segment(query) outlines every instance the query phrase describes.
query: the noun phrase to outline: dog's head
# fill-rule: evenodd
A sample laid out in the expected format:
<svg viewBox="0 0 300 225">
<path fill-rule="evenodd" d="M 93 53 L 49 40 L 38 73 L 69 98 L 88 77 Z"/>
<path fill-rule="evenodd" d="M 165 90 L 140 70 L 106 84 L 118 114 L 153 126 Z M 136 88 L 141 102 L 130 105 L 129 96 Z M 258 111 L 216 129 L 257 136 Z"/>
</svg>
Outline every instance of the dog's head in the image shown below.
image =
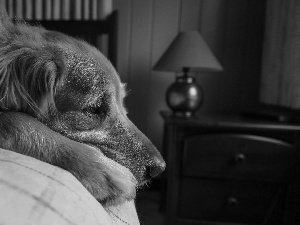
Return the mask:
<svg viewBox="0 0 300 225">
<path fill-rule="evenodd" d="M 121 83 L 116 71 L 109 61 L 95 48 L 85 42 L 54 31 L 49 31 L 40 27 L 33 27 L 22 23 L 14 24 L 6 18 L 2 18 L 0 29 L 0 111 L 13 111 L 22 112 L 34 117 L 55 131 L 75 141 L 90 145 L 107 156 L 130 170 L 141 185 L 164 170 L 165 164 L 160 154 L 153 145 L 134 125 L 128 118 L 123 102 L 126 94 L 125 85 Z"/>
</svg>

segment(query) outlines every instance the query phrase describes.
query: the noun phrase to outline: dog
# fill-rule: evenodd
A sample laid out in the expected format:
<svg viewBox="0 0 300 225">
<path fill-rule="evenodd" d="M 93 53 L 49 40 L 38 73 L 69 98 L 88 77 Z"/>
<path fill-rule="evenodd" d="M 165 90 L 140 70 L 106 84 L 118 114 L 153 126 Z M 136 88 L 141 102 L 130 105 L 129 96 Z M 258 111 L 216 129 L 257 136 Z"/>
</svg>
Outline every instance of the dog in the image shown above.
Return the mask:
<svg viewBox="0 0 300 225">
<path fill-rule="evenodd" d="M 106 57 L 96 48 L 83 41 L 55 31 L 50 31 L 38 26 L 31 26 L 22 21 L 12 22 L 3 12 L 0 21 L 0 147 L 12 151 L 36 158 L 40 160 L 62 168 L 73 174 L 94 197 L 104 206 L 112 206 L 135 198 L 136 190 L 142 187 L 165 169 L 166 165 L 161 155 L 148 138 L 128 119 L 126 110 L 123 102 L 126 95 L 125 85 L 121 83 L 120 79 L 115 69 Z"/>
</svg>

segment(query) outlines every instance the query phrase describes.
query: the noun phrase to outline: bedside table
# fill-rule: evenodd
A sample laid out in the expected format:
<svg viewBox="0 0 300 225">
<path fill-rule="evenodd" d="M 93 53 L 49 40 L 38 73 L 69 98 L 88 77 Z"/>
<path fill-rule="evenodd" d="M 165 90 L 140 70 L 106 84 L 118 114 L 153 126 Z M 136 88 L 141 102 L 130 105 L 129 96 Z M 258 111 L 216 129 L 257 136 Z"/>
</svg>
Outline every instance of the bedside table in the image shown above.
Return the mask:
<svg viewBox="0 0 300 225">
<path fill-rule="evenodd" d="M 174 118 L 167 112 L 161 112 L 165 124 L 164 137 L 164 147 L 163 154 L 167 163 L 167 167 L 164 179 L 166 186 L 166 224 L 171 225 L 182 224 L 186 225 L 221 224 L 268 224 L 272 225 L 281 224 L 299 224 L 299 203 L 300 199 L 299 156 L 300 125 L 294 125 L 250 119 L 246 117 L 236 116 L 202 116 L 198 118 Z"/>
</svg>

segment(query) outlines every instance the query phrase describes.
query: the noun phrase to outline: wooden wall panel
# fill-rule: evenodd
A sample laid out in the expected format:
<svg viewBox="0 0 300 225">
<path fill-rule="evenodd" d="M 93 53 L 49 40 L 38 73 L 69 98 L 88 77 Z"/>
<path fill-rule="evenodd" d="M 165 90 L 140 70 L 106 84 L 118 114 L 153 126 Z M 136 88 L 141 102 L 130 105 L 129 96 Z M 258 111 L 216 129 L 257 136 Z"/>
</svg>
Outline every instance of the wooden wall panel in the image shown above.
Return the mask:
<svg viewBox="0 0 300 225">
<path fill-rule="evenodd" d="M 129 118 L 144 132 L 146 132 L 147 120 L 146 121 L 147 109 L 147 91 L 149 87 L 149 72 L 151 68 L 150 63 L 151 50 L 152 24 L 152 13 L 153 1 L 145 0 L 132 0 L 131 9 L 132 16 L 131 17 L 131 25 L 130 29 L 131 33 L 131 40 L 130 44 L 131 52 L 129 62 L 128 88 L 130 92 L 128 96 L 127 103 L 129 111 Z"/>
<path fill-rule="evenodd" d="M 148 121 L 147 134 L 149 137 L 160 150 L 161 148 L 162 144 L 163 126 L 163 122 L 158 112 L 164 109 L 168 109 L 165 102 L 165 97 L 167 88 L 175 79 L 174 73 L 165 72 L 157 71 L 153 71 L 153 67 L 178 33 L 178 29 L 180 6 L 180 0 L 157 0 L 154 2 L 153 21 L 152 46 L 151 65 L 151 70 L 149 74 L 150 78 L 149 87 L 148 100 L 147 123 Z"/>
<path fill-rule="evenodd" d="M 244 56 L 245 60 L 245 64 L 242 83 L 241 87 L 243 88 L 242 95 L 242 99 L 240 109 L 245 112 L 254 111 L 259 110 L 260 105 L 259 102 L 259 90 L 260 82 L 262 71 L 261 67 L 262 65 L 262 60 L 263 44 L 265 24 L 264 22 L 265 18 L 266 10 L 266 0 L 257 1 L 259 0 L 253 1 L 248 0 L 248 4 L 247 23 L 248 25 L 245 43 L 245 52 Z M 274 82 L 272 79 L 269 81 Z"/>
<path fill-rule="evenodd" d="M 225 21 L 226 13 L 226 0 L 202 0 L 202 2 L 199 13 L 200 15 L 199 27 L 199 31 L 223 67 L 224 67 L 223 54 L 223 48 L 225 32 L 226 25 Z M 220 111 L 221 81 L 224 72 L 211 72 L 207 73 L 199 72 L 196 77 L 198 84 L 202 86 L 204 93 L 204 102 L 202 107 L 198 113 L 208 113 Z"/>
<path fill-rule="evenodd" d="M 245 42 L 247 31 L 247 22 L 246 18 L 247 12 L 247 1 L 245 0 L 241 1 L 237 0 L 227 0 L 226 9 L 226 16 L 225 20 L 226 26 L 226 31 L 224 39 L 224 58 L 223 60 L 225 69 L 222 76 L 221 81 L 220 91 L 221 91 L 219 100 L 220 104 L 220 110 L 227 112 L 238 112 L 241 102 L 242 90 L 241 83 L 244 70 L 244 64 Z"/>
<path fill-rule="evenodd" d="M 181 0 L 181 7 L 179 21 L 179 30 L 181 31 L 198 30 L 198 29 L 200 22 L 200 15 L 201 17 L 200 11 L 202 3 L 203 0 Z"/>
<path fill-rule="evenodd" d="M 117 50 L 118 48 L 117 59 L 117 69 L 121 79 L 123 83 L 128 83 L 129 71 L 129 61 L 131 53 L 131 44 L 130 46 L 131 40 L 131 29 L 129 29 L 131 26 L 131 17 L 132 19 L 131 11 L 132 5 L 131 7 L 132 1 L 130 0 L 114 0 L 113 2 L 113 6 L 114 10 L 118 10 L 119 15 L 118 28 L 118 43 Z"/>
</svg>

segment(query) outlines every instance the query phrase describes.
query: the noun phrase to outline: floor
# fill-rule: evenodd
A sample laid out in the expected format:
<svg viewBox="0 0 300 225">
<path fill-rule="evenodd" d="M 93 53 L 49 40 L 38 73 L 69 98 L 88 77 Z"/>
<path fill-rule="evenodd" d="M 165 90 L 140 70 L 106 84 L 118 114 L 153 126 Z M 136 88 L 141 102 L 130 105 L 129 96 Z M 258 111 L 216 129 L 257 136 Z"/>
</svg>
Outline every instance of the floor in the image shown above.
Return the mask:
<svg viewBox="0 0 300 225">
<path fill-rule="evenodd" d="M 137 193 L 136 204 L 137 210 L 141 225 L 163 225 L 164 223 L 164 216 L 163 212 L 161 212 L 159 205 L 161 197 L 160 194 L 159 190 L 158 190 L 154 188 L 148 188 L 147 190 L 139 191 L 141 192 Z"/>
</svg>

